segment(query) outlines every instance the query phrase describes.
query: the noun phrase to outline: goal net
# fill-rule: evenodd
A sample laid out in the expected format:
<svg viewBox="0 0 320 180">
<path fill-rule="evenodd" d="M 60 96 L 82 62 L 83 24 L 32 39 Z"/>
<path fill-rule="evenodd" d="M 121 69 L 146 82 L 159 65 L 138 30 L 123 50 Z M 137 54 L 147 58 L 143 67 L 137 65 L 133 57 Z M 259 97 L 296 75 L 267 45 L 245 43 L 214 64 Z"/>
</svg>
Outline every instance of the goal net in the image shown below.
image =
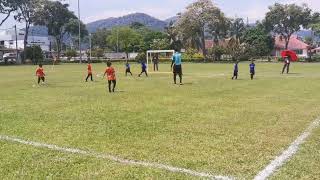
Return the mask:
<svg viewBox="0 0 320 180">
<path fill-rule="evenodd" d="M 146 54 L 147 66 L 147 71 L 149 71 L 149 65 L 152 64 L 153 57 L 157 55 L 158 55 L 159 60 L 160 58 L 160 54 L 163 58 L 162 54 L 163 56 L 164 54 L 165 58 L 171 58 L 172 56 L 175 52 L 174 50 L 148 50 Z"/>
</svg>

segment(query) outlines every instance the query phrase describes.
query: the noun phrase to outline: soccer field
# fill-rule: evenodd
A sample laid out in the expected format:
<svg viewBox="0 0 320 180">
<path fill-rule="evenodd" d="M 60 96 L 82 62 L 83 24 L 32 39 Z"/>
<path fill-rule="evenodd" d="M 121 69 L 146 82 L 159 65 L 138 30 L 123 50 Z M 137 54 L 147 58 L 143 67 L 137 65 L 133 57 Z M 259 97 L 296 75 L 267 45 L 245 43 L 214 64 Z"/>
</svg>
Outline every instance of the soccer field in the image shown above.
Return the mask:
<svg viewBox="0 0 320 180">
<path fill-rule="evenodd" d="M 169 64 L 160 64 L 161 73 L 150 73 L 150 77 L 137 77 L 141 67 L 137 64 L 132 64 L 133 77 L 124 77 L 124 64 L 116 64 L 117 78 L 117 93 L 109 94 L 106 88 L 106 80 L 100 77 L 106 66 L 105 64 L 93 64 L 93 70 L 100 78 L 95 75 L 95 82 L 84 82 L 86 74 L 86 65 L 57 65 L 53 71 L 50 66 L 44 66 L 47 77 L 47 85 L 36 86 L 35 66 L 18 66 L 0 67 L 0 179 L 204 179 L 209 177 L 243 179 L 253 179 L 275 159 L 283 153 L 305 131 L 305 142 L 293 147 L 298 151 L 271 173 L 271 179 L 320 179 L 320 129 L 316 124 L 309 128 L 320 116 L 320 64 L 311 64 L 293 63 L 291 69 L 292 73 L 288 75 L 281 75 L 282 63 L 256 63 L 256 80 L 249 80 L 249 63 L 240 63 L 239 81 L 231 81 L 233 64 L 183 64 L 184 86 L 173 85 Z"/>
</svg>

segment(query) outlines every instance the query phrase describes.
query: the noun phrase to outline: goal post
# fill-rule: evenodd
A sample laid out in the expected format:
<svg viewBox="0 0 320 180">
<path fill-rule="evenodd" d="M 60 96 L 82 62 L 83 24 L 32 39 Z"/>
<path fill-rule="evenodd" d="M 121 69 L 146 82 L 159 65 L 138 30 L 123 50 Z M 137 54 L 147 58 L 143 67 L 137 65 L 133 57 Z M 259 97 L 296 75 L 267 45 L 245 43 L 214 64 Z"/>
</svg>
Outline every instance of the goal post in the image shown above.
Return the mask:
<svg viewBox="0 0 320 180">
<path fill-rule="evenodd" d="M 152 56 L 153 54 L 168 53 L 172 53 L 172 56 L 175 52 L 175 50 L 148 50 L 146 54 L 147 66 L 147 70 L 149 73 L 149 64 L 153 64 L 152 63 Z M 150 59 L 150 63 L 149 62 Z"/>
</svg>

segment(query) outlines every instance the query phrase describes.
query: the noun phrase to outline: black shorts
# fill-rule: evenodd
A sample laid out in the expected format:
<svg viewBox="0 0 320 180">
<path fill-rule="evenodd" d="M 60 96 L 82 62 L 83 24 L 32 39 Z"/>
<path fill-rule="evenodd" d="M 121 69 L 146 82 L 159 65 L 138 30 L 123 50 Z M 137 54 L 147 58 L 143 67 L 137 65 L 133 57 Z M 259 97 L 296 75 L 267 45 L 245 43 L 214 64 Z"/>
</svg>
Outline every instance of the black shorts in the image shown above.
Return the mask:
<svg viewBox="0 0 320 180">
<path fill-rule="evenodd" d="M 251 76 L 252 75 L 255 75 L 255 71 L 250 71 Z"/>
<path fill-rule="evenodd" d="M 238 76 L 238 71 L 234 71 L 234 75 L 233 73 L 234 76 Z"/>
<path fill-rule="evenodd" d="M 131 69 L 129 68 L 130 69 L 126 69 L 126 71 L 127 73 L 131 72 Z"/>
<path fill-rule="evenodd" d="M 173 73 L 176 74 L 182 74 L 182 66 L 180 65 L 174 65 L 173 69 Z"/>
</svg>

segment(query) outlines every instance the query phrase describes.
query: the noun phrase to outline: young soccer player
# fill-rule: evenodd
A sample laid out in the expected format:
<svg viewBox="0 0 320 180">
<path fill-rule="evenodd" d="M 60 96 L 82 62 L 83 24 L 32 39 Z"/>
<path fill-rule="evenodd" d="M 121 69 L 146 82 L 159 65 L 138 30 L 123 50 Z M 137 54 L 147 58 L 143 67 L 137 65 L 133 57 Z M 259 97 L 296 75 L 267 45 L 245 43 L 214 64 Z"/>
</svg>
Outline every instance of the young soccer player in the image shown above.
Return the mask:
<svg viewBox="0 0 320 180">
<path fill-rule="evenodd" d="M 103 77 L 105 77 L 106 74 L 107 76 L 108 84 L 108 88 L 110 93 L 115 92 L 116 82 L 117 84 L 116 79 L 115 70 L 112 66 L 112 63 L 111 62 L 107 62 L 107 68 L 105 72 Z M 111 89 L 111 85 L 113 84 L 113 86 Z"/>
<path fill-rule="evenodd" d="M 174 84 L 178 84 L 176 83 L 176 79 L 177 75 L 179 75 L 180 81 L 180 85 L 183 85 L 182 80 L 182 60 L 181 56 L 182 56 L 179 50 L 176 50 L 175 54 L 173 55 L 172 60 L 171 68 L 173 68 L 173 74 Z"/>
<path fill-rule="evenodd" d="M 255 73 L 255 64 L 253 60 L 252 59 L 250 66 L 249 64 L 250 68 L 250 72 L 251 80 L 253 80 Z"/>
<path fill-rule="evenodd" d="M 239 71 L 238 66 L 239 62 L 237 61 L 234 65 L 234 71 L 233 75 L 232 80 L 237 79 L 238 79 L 238 69 Z"/>
<path fill-rule="evenodd" d="M 132 77 L 134 75 L 132 74 L 130 65 L 128 61 L 126 61 L 126 65 L 124 66 L 126 66 L 126 70 L 125 75 L 127 76 L 128 73 L 130 73 Z"/>
<path fill-rule="evenodd" d="M 42 84 L 46 83 L 45 82 L 45 75 L 44 71 L 43 66 L 42 64 L 39 64 L 39 66 L 36 71 L 36 75 L 38 78 L 38 83 L 39 85 L 41 80 L 42 80 Z"/>
<path fill-rule="evenodd" d="M 282 72 L 283 75 L 286 69 L 287 75 L 289 73 L 290 67 L 290 62 L 291 64 L 289 57 L 285 57 L 284 62 L 284 66 Z"/>
<path fill-rule="evenodd" d="M 91 81 L 93 81 L 92 67 L 91 63 L 89 61 L 87 66 L 88 74 L 86 79 L 86 83 L 91 76 Z"/>
<path fill-rule="evenodd" d="M 141 66 L 142 70 L 140 74 L 137 76 L 141 77 L 141 76 L 144 72 L 145 74 L 148 78 L 147 67 L 145 61 L 141 61 Z"/>
</svg>

